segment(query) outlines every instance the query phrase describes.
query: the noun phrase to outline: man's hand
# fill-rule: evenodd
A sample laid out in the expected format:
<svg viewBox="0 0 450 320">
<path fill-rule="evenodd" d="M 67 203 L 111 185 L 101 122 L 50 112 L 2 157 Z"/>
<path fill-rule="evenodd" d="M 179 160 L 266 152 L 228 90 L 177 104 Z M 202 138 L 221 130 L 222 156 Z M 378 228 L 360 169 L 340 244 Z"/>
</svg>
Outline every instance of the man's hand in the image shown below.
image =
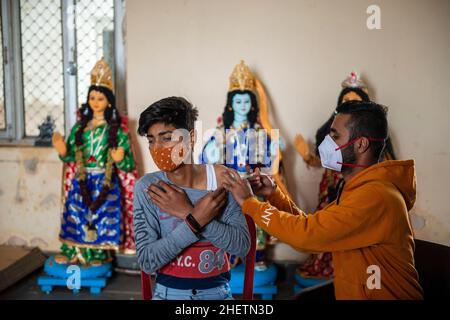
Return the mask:
<svg viewBox="0 0 450 320">
<path fill-rule="evenodd" d="M 222 186 L 214 191 L 209 193 L 199 200 L 196 204 L 193 210 L 192 214 L 202 228 L 205 226 L 219 214 L 220 210 L 225 204 L 227 200 L 227 195 L 226 191 Z"/>
<path fill-rule="evenodd" d="M 255 168 L 255 169 L 254 173 L 250 176 L 249 175 L 248 180 L 255 194 L 266 198 L 270 196 L 272 194 L 276 187 L 275 183 L 269 175 L 263 174 L 261 173 L 260 168 Z"/>
<path fill-rule="evenodd" d="M 222 182 L 224 188 L 230 191 L 238 204 L 241 206 L 246 199 L 254 196 L 252 189 L 249 183 L 246 179 L 241 178 L 237 172 L 229 168 L 225 168 L 227 169 L 221 174 Z"/>
<path fill-rule="evenodd" d="M 174 185 L 170 185 L 160 180 L 156 185 L 154 184 L 150 185 L 147 191 L 148 194 L 152 200 L 160 209 L 162 211 L 181 219 L 185 219 L 188 214 L 193 211 L 193 207 L 184 190 Z"/>
</svg>

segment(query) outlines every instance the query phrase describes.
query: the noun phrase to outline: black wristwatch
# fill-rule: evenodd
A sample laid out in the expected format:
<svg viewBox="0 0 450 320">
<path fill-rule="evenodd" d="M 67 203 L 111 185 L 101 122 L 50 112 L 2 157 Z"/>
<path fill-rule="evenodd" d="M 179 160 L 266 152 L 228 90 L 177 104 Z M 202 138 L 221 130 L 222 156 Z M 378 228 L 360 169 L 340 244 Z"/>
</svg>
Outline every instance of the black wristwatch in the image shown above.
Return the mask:
<svg viewBox="0 0 450 320">
<path fill-rule="evenodd" d="M 186 218 L 186 219 L 191 226 L 196 230 L 196 233 L 200 233 L 202 230 L 202 228 L 198 222 L 195 218 L 191 213 L 189 213 Z"/>
</svg>

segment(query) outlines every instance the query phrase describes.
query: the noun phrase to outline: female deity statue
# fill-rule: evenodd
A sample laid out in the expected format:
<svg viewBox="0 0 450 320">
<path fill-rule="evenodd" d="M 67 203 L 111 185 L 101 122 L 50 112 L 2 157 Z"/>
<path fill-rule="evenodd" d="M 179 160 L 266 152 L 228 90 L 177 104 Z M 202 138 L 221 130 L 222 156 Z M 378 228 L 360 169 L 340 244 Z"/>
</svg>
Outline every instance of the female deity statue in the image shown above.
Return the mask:
<svg viewBox="0 0 450 320">
<path fill-rule="evenodd" d="M 277 130 L 273 130 L 268 120 L 267 103 L 267 98 L 262 85 L 242 60 L 234 69 L 231 75 L 225 108 L 220 118 L 214 134 L 203 148 L 201 163 L 220 163 L 236 170 L 244 177 L 257 167 L 264 173 L 272 175 L 278 186 L 287 194 L 287 190 L 283 175 L 283 168 L 280 148 L 282 144 Z M 257 265 L 261 268 L 265 267 L 263 260 L 264 252 L 268 238 L 266 233 L 261 229 L 257 227 Z M 233 260 L 235 265 L 238 260 Z"/>
<path fill-rule="evenodd" d="M 91 74 L 91 85 L 88 91 L 87 102 L 81 106 L 77 123 L 72 128 L 66 142 L 59 132 L 54 134 L 52 140 L 59 157 L 65 164 L 65 187 L 64 208 L 61 221 L 60 240 L 63 244 L 61 253 L 54 258 L 58 264 L 80 264 L 84 266 L 96 266 L 112 261 L 108 250 L 123 250 L 130 253 L 134 251 L 134 243 L 132 225 L 132 193 L 137 174 L 126 123 L 116 108 L 113 90 L 112 72 L 105 60 L 101 59 L 96 64 Z"/>
</svg>

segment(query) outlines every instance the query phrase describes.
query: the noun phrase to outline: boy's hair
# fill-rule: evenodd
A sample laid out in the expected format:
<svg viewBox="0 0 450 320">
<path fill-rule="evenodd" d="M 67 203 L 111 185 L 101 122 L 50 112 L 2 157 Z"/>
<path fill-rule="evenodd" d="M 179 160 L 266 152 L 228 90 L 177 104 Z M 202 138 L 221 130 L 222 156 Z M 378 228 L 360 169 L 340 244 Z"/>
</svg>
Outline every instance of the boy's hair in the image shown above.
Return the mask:
<svg viewBox="0 0 450 320">
<path fill-rule="evenodd" d="M 351 117 L 347 124 L 350 134 L 350 140 L 351 140 L 361 137 L 383 139 L 386 141 L 371 141 L 370 144 L 375 159 L 379 160 L 385 147 L 388 136 L 387 107 L 378 104 L 373 102 L 349 101 L 337 107 L 335 114 L 349 114 Z"/>
<path fill-rule="evenodd" d="M 178 129 L 185 129 L 189 131 L 194 130 L 194 124 L 198 115 L 198 111 L 192 104 L 182 97 L 169 97 L 160 100 L 152 104 L 141 113 L 139 120 L 138 134 L 142 136 L 147 135 L 148 130 L 154 123 L 162 122 L 168 125 L 172 125 Z"/>
</svg>

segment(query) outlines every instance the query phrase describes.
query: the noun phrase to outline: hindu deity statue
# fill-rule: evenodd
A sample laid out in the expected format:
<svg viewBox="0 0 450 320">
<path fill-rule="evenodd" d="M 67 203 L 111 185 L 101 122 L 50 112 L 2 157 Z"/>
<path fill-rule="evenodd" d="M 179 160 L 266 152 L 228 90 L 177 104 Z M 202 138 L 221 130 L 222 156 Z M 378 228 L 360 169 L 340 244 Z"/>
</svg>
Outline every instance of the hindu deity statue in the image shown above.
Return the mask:
<svg viewBox="0 0 450 320">
<path fill-rule="evenodd" d="M 64 184 L 64 205 L 59 238 L 62 243 L 61 253 L 54 258 L 57 264 L 77 264 L 85 266 L 97 266 L 111 261 L 111 250 L 133 253 L 135 249 L 132 225 L 132 193 L 137 174 L 125 117 L 120 115 L 116 107 L 113 89 L 112 72 L 105 60 L 101 59 L 96 64 L 91 73 L 91 84 L 88 91 L 87 100 L 78 111 L 78 119 L 66 141 L 59 132 L 53 134 L 52 141 L 60 159 L 65 163 Z"/>
<path fill-rule="evenodd" d="M 243 178 L 251 173 L 257 167 L 264 173 L 272 175 L 277 184 L 283 191 L 287 192 L 286 184 L 283 175 L 283 170 L 281 150 L 283 146 L 278 130 L 273 130 L 268 118 L 267 99 L 263 86 L 242 60 L 234 69 L 229 79 L 229 86 L 226 103 L 221 117 L 219 117 L 215 133 L 205 145 L 201 157 L 201 163 L 220 163 L 237 170 Z M 270 239 L 262 229 L 257 228 L 257 246 L 256 267 L 265 268 L 264 254 L 267 243 Z M 233 258 L 232 264 L 238 264 L 237 259 Z"/>
</svg>

